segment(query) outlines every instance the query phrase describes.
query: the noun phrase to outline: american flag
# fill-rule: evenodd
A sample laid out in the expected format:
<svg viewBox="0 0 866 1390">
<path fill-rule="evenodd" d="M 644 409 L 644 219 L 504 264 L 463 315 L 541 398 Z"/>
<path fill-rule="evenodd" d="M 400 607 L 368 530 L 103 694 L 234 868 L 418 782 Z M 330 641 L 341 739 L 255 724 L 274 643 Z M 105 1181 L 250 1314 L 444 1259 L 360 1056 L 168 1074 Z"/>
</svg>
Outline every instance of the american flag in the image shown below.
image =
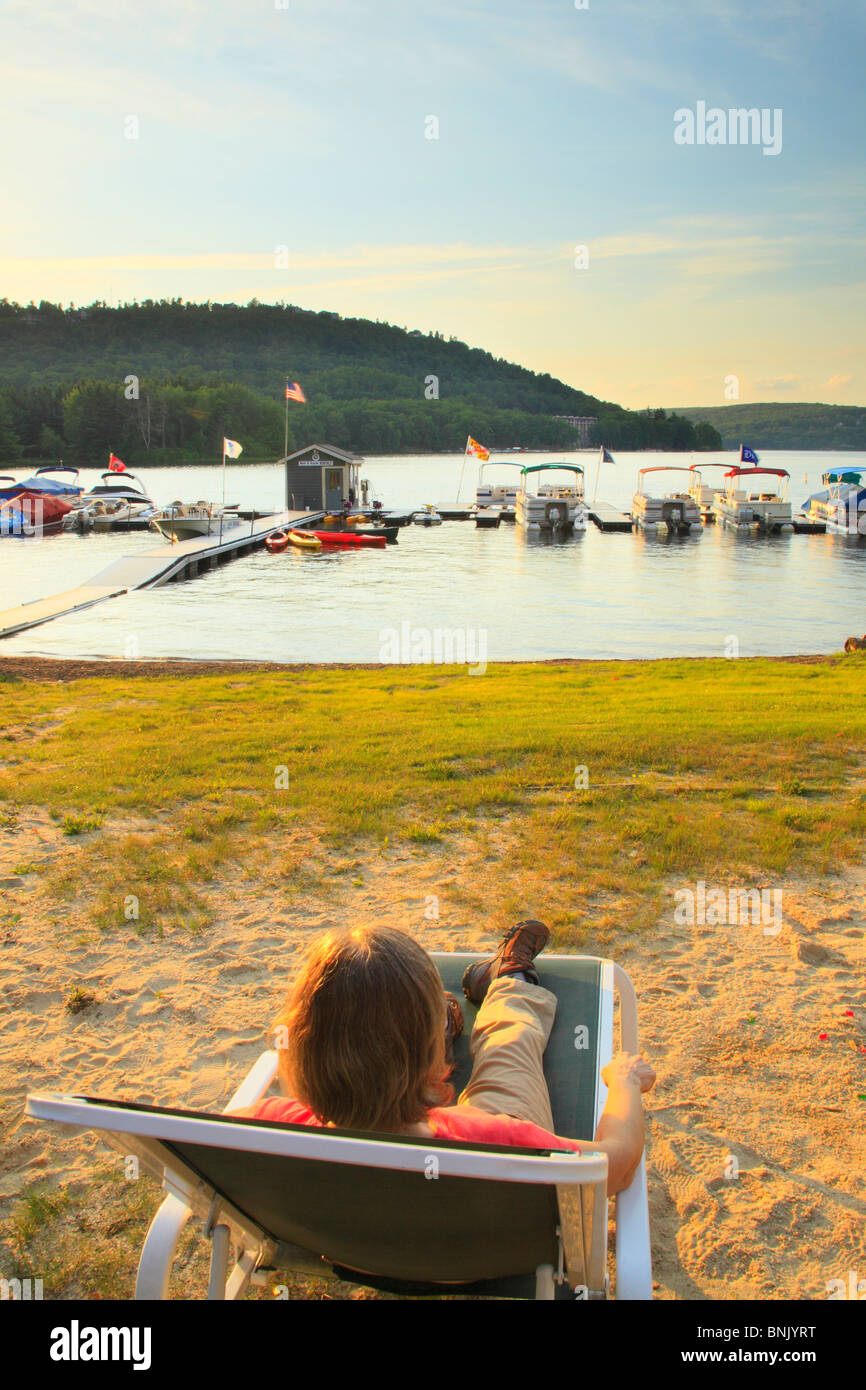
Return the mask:
<svg viewBox="0 0 866 1390">
<path fill-rule="evenodd" d="M 306 398 L 299 383 L 295 382 L 290 382 L 287 378 L 285 392 L 285 401 L 292 400 L 302 403 L 306 403 Z"/>
</svg>

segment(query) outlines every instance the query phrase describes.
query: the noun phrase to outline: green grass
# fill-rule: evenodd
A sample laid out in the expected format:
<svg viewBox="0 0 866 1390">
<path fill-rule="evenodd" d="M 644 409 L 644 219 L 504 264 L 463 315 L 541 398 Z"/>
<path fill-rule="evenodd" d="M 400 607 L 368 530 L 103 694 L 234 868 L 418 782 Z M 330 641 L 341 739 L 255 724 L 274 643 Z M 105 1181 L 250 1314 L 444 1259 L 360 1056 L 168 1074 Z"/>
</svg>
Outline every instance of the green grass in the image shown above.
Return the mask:
<svg viewBox="0 0 866 1390">
<path fill-rule="evenodd" d="M 861 776 L 866 738 L 866 664 L 839 657 L 803 663 L 769 661 L 690 661 L 498 666 L 474 678 L 452 667 L 251 672 L 235 690 L 230 675 L 150 678 L 140 684 L 109 676 L 60 684 L 9 683 L 1 720 L 20 729 L 37 718 L 50 725 L 38 740 L 12 742 L 0 772 L 0 817 L 15 825 L 18 806 L 43 806 L 70 835 L 101 828 L 42 878 L 58 899 L 87 902 L 93 925 L 103 930 L 126 925 L 143 932 L 179 925 L 201 932 L 209 923 L 208 888 L 235 877 L 279 883 L 287 895 L 323 887 L 329 861 L 344 851 L 381 852 L 387 842 L 436 847 L 437 853 L 499 825 L 510 846 L 487 908 L 501 913 L 539 893 L 558 906 L 562 945 L 618 915 L 636 929 L 657 915 L 664 879 L 787 872 L 829 873 L 861 852 L 866 813 Z M 575 790 L 575 766 L 587 767 L 588 788 Z M 289 786 L 276 787 L 275 768 L 290 767 Z M 134 816 L 146 830 L 124 830 L 124 820 Z"/>
</svg>

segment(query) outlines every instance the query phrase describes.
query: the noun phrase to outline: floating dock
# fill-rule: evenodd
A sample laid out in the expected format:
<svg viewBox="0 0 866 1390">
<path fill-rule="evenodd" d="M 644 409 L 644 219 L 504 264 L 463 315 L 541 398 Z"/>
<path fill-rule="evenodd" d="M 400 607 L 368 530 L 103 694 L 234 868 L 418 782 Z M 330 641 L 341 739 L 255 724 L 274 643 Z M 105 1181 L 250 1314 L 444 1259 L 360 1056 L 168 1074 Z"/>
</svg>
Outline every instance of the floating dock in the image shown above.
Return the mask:
<svg viewBox="0 0 866 1390">
<path fill-rule="evenodd" d="M 618 510 L 605 502 L 593 502 L 588 509 L 588 514 L 598 529 L 604 532 L 631 532 L 633 528 L 633 520 L 630 515 Z"/>
<path fill-rule="evenodd" d="M 817 522 L 809 518 L 804 512 L 793 516 L 792 521 L 794 532 L 798 534 L 826 534 L 826 524 L 822 522 Z"/>
<path fill-rule="evenodd" d="M 20 605 L 0 613 L 0 639 L 81 610 L 134 589 L 154 588 L 175 580 L 189 578 L 259 547 L 274 530 L 316 523 L 324 517 L 324 512 L 285 511 L 273 514 L 239 513 L 243 523 L 219 534 L 164 544 L 139 554 L 121 557 L 85 584 L 51 597 Z"/>
</svg>

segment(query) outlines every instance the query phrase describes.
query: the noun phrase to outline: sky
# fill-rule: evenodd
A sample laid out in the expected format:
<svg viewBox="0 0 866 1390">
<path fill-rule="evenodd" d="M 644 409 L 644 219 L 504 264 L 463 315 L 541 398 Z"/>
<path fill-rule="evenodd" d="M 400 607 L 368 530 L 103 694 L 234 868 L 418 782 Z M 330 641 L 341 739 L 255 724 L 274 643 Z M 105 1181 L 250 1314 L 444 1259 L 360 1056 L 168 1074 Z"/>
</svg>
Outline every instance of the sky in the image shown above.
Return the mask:
<svg viewBox="0 0 866 1390">
<path fill-rule="evenodd" d="M 857 0 L 472 0 L 39 0 L 0 0 L 0 190 L 0 298 L 80 304 L 155 299 L 283 302 L 442 333 L 633 408 L 757 401 L 866 402 L 865 84 L 866 8 Z M 735 144 L 727 113 L 740 107 L 765 112 L 765 129 Z"/>
</svg>

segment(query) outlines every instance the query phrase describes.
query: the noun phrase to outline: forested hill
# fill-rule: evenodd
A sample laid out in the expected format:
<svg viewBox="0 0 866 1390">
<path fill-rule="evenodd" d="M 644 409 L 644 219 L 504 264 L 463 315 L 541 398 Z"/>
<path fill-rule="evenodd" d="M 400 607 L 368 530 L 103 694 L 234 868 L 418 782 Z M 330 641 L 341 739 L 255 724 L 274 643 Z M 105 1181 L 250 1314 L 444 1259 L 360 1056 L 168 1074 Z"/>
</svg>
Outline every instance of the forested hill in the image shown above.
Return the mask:
<svg viewBox="0 0 866 1390">
<path fill-rule="evenodd" d="M 301 382 L 308 405 L 290 404 L 290 446 L 316 438 L 366 453 L 462 449 L 467 433 L 498 450 L 512 445 L 568 447 L 575 444 L 575 430 L 556 415 L 596 416 L 595 441 L 609 447 L 691 449 L 720 447 L 715 431 L 661 411 L 631 412 L 451 338 L 286 306 L 150 302 L 114 308 L 99 304 L 66 310 L 51 304 L 21 306 L 0 300 L 0 462 L 62 454 L 77 463 L 98 463 L 110 448 L 135 462 L 169 462 L 213 455 L 224 433 L 244 443 L 245 457 L 279 457 L 283 448 L 285 377 Z"/>
<path fill-rule="evenodd" d="M 679 409 L 678 413 L 694 422 L 707 421 L 721 433 L 724 449 L 736 448 L 743 442 L 754 448 L 797 450 L 866 450 L 866 408 L 809 403 L 744 403 L 717 407 L 700 408 L 690 407 Z"/>
</svg>

